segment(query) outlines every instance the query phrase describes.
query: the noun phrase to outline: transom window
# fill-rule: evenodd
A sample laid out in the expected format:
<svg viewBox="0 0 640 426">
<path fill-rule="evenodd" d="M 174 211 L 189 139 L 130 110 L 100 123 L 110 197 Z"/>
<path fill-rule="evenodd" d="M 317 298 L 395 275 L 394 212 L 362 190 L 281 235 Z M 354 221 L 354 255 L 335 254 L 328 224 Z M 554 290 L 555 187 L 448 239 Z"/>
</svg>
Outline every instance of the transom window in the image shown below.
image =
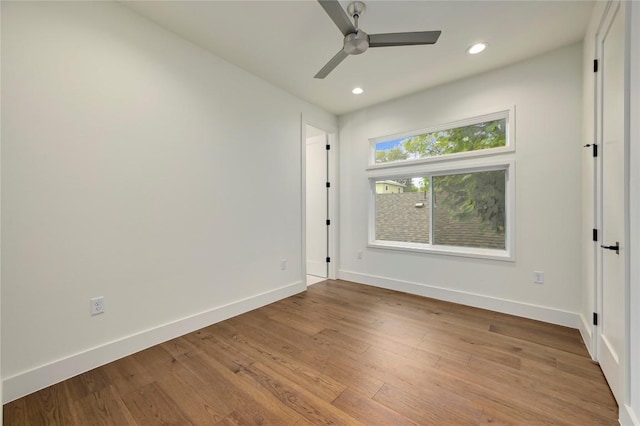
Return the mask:
<svg viewBox="0 0 640 426">
<path fill-rule="evenodd" d="M 452 126 L 441 126 L 435 130 L 381 140 L 371 141 L 376 164 L 369 168 L 369 178 L 372 192 L 369 245 L 376 247 L 513 260 L 514 162 L 512 155 L 513 140 L 509 135 L 509 113 L 495 113 L 488 121 L 486 116 L 465 120 L 464 125 Z M 458 154 L 484 150 L 482 158 Z M 438 162 L 419 161 L 439 156 Z M 375 165 L 390 163 L 381 169 Z"/>
<path fill-rule="evenodd" d="M 509 135 L 510 125 L 509 120 L 510 110 L 498 112 L 413 132 L 373 139 L 372 141 L 373 153 L 372 165 L 393 165 L 393 163 L 414 162 L 421 160 L 432 160 L 438 157 L 445 159 L 452 156 L 457 157 L 477 155 L 493 154 L 499 151 L 513 150 L 512 141 Z"/>
</svg>

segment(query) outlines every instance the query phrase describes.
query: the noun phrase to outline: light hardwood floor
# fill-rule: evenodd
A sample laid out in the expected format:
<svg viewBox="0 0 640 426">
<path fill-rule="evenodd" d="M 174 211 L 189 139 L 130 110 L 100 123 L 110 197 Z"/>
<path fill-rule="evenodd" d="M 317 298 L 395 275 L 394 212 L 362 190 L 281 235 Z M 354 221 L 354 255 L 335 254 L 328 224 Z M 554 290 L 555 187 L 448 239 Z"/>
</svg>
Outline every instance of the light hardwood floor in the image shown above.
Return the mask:
<svg viewBox="0 0 640 426">
<path fill-rule="evenodd" d="M 126 357 L 5 405 L 4 425 L 137 425 L 182 424 L 209 425 L 267 424 L 272 425 L 346 424 L 387 425 L 566 424 L 585 425 L 617 424 L 617 406 L 598 366 L 590 360 L 577 330 L 343 281 L 328 281 L 309 287 L 306 292 Z"/>
</svg>

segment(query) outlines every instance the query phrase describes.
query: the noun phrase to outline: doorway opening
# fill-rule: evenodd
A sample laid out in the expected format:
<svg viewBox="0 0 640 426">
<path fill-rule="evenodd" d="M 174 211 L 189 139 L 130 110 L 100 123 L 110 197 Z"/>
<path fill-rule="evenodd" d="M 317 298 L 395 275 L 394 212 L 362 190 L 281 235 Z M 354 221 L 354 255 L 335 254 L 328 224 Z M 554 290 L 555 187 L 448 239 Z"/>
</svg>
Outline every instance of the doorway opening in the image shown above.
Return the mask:
<svg viewBox="0 0 640 426">
<path fill-rule="evenodd" d="M 329 209 L 329 193 L 330 189 L 329 170 L 329 136 L 325 131 L 306 124 L 306 180 L 306 256 L 307 286 L 326 280 L 329 275 L 329 228 L 330 224 Z"/>
</svg>

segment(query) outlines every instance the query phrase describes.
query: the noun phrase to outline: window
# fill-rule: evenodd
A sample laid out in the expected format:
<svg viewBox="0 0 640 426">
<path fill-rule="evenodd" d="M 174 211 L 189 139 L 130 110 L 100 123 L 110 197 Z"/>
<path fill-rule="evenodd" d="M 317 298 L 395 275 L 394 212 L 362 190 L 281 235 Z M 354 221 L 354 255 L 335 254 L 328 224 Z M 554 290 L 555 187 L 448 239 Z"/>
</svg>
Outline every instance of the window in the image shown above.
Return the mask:
<svg viewBox="0 0 640 426">
<path fill-rule="evenodd" d="M 397 165 L 397 163 L 434 161 L 434 160 L 483 155 L 494 155 L 501 152 L 514 151 L 513 140 L 509 133 L 514 128 L 509 122 L 510 110 L 503 111 L 417 131 L 385 137 L 373 139 L 372 144 L 373 150 L 372 166 L 385 167 Z"/>
<path fill-rule="evenodd" d="M 369 244 L 375 247 L 512 260 L 513 256 L 513 202 L 514 180 L 513 139 L 510 135 L 508 111 L 439 127 L 432 130 L 372 140 L 371 145 L 375 163 L 368 168 L 372 194 Z M 482 151 L 482 157 L 477 156 L 476 151 Z"/>
</svg>

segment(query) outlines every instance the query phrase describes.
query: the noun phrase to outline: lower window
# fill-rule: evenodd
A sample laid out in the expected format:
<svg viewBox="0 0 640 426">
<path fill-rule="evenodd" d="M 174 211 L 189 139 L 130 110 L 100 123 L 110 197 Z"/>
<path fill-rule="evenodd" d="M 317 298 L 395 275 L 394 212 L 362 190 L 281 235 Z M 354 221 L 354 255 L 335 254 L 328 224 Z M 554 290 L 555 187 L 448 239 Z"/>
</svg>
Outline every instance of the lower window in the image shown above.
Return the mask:
<svg viewBox="0 0 640 426">
<path fill-rule="evenodd" d="M 374 195 L 373 224 L 371 231 L 370 245 L 390 248 L 441 252 L 462 255 L 512 259 L 509 231 L 511 226 L 509 199 L 512 186 L 509 181 L 510 164 L 498 166 L 483 170 L 441 172 L 383 178 L 373 178 L 371 182 Z"/>
</svg>

